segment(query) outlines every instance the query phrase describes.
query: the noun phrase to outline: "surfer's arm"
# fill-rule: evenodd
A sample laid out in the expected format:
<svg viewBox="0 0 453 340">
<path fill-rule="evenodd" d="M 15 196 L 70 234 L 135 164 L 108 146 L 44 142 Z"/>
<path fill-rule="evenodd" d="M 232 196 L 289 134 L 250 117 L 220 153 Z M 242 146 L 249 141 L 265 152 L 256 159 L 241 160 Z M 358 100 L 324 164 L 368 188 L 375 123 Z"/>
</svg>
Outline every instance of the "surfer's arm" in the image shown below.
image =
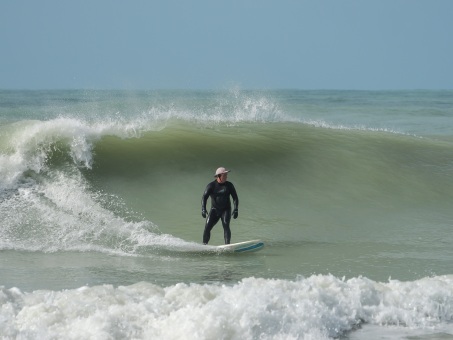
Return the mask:
<svg viewBox="0 0 453 340">
<path fill-rule="evenodd" d="M 209 197 L 212 191 L 212 187 L 211 183 L 209 184 L 208 184 L 202 196 L 201 204 L 202 212 L 202 216 L 205 217 L 206 217 L 206 204 Z"/>
<path fill-rule="evenodd" d="M 231 182 L 230 185 L 230 192 L 231 196 L 233 199 L 233 203 L 234 207 L 233 210 L 235 213 L 237 218 L 238 207 L 239 203 L 239 199 L 237 193 L 233 184 Z"/>
</svg>

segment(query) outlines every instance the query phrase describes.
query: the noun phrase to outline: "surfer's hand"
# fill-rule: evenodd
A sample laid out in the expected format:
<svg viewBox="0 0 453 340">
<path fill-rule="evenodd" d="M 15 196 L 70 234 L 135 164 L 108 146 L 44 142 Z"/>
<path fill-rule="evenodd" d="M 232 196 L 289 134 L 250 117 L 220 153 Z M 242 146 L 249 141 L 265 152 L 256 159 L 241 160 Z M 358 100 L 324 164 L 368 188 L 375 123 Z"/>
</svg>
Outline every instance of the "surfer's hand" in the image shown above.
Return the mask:
<svg viewBox="0 0 453 340">
<path fill-rule="evenodd" d="M 235 220 L 238 216 L 238 210 L 237 209 L 233 211 L 233 217 Z"/>
<path fill-rule="evenodd" d="M 203 209 L 201 213 L 203 218 L 206 218 L 207 212 L 207 211 Z"/>
</svg>

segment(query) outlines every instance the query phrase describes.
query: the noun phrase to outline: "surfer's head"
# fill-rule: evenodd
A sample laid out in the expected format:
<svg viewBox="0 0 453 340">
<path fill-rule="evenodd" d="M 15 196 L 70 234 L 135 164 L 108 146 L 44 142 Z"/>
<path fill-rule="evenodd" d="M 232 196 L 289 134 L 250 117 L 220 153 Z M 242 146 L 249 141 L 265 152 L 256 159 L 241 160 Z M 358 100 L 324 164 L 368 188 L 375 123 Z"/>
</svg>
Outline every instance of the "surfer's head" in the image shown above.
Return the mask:
<svg viewBox="0 0 453 340">
<path fill-rule="evenodd" d="M 219 167 L 216 171 L 215 173 L 215 177 L 217 177 L 217 181 L 220 183 L 222 183 L 226 182 L 228 174 L 229 171 L 230 173 L 230 170 L 228 170 L 223 167 Z"/>
<path fill-rule="evenodd" d="M 227 170 L 227 169 L 223 167 L 219 167 L 216 171 L 215 173 L 215 177 L 218 177 L 220 175 L 225 174 L 231 171 L 229 170 Z"/>
</svg>

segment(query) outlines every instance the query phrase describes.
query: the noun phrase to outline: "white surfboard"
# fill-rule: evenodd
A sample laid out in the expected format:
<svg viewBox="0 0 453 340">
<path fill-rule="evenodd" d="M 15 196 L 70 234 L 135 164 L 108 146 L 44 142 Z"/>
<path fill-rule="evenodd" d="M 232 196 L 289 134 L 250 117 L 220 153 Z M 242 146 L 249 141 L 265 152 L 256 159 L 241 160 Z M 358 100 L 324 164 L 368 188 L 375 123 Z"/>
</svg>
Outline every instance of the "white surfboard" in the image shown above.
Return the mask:
<svg viewBox="0 0 453 340">
<path fill-rule="evenodd" d="M 216 247 L 219 251 L 224 252 L 238 253 L 251 252 L 261 250 L 264 246 L 264 242 L 260 240 L 251 240 L 249 241 L 242 242 L 231 244 L 221 245 Z"/>
</svg>

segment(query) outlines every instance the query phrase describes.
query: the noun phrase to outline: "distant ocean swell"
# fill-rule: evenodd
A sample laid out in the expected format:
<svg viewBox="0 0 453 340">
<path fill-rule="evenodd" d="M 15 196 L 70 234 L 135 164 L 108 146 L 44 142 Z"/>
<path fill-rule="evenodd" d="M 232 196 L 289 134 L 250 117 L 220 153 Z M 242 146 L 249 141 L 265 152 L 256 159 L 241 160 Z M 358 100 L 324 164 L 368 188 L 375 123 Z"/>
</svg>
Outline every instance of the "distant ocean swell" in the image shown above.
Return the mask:
<svg viewBox="0 0 453 340">
<path fill-rule="evenodd" d="M 438 333 L 449 329 L 453 316 L 453 277 L 446 276 L 427 278 L 411 282 L 390 281 L 386 283 L 380 283 L 364 278 L 341 279 L 328 275 L 315 275 L 293 281 L 250 278 L 245 279 L 231 286 L 190 284 L 181 283 L 163 288 L 149 283 L 142 282 L 129 286 L 114 287 L 110 285 L 83 287 L 75 290 L 22 292 L 18 288 L 0 289 L 0 337 L 5 338 L 58 338 L 63 335 L 69 339 L 92 338 L 121 338 L 214 339 L 317 339 L 338 338 L 364 326 L 374 325 L 392 327 L 395 336 L 398 330 L 411 329 L 414 334 L 424 334 L 423 328 Z"/>
</svg>

